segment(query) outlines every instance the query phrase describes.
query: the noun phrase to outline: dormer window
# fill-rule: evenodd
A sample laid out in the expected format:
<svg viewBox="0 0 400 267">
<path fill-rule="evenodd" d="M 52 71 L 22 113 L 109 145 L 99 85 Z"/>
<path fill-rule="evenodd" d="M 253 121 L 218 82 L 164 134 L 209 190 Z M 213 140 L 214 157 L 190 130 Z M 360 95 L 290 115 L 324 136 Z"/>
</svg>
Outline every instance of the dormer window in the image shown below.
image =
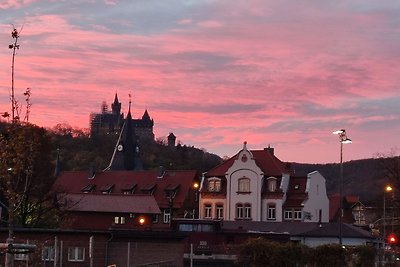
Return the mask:
<svg viewBox="0 0 400 267">
<path fill-rule="evenodd" d="M 111 193 L 113 188 L 114 188 L 114 184 L 108 184 L 103 186 L 102 186 L 100 190 L 103 194 L 109 194 Z"/>
<path fill-rule="evenodd" d="M 211 192 L 220 192 L 221 188 L 221 179 L 217 178 L 213 177 L 215 178 L 209 178 L 208 181 L 208 191 Z"/>
<path fill-rule="evenodd" d="M 178 191 L 180 186 L 179 184 L 173 185 L 171 185 L 171 184 L 167 186 L 164 190 L 165 195 L 167 198 L 174 199 Z"/>
<path fill-rule="evenodd" d="M 156 186 L 155 184 L 148 184 L 144 186 L 140 189 L 143 194 L 153 195 L 155 190 Z"/>
<path fill-rule="evenodd" d="M 125 184 L 121 189 L 122 193 L 125 195 L 129 195 L 134 193 L 137 186 L 137 184 Z"/>
<path fill-rule="evenodd" d="M 268 187 L 268 191 L 271 192 L 275 192 L 277 187 L 277 182 L 275 177 L 269 177 L 267 180 Z"/>
<path fill-rule="evenodd" d="M 95 184 L 89 184 L 85 186 L 80 190 L 85 193 L 93 192 L 96 186 Z"/>
</svg>

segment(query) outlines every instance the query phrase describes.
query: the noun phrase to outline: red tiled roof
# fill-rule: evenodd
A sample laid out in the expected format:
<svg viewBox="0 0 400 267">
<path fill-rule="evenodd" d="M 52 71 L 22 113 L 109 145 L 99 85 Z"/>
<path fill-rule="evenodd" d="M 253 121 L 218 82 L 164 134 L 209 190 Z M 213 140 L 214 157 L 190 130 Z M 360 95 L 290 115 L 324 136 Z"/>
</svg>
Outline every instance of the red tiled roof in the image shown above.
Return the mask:
<svg viewBox="0 0 400 267">
<path fill-rule="evenodd" d="M 358 201 L 359 203 L 359 197 L 357 196 L 352 195 L 348 195 L 344 197 L 346 198 L 345 199 L 348 204 L 353 205 L 357 203 Z"/>
<path fill-rule="evenodd" d="M 281 161 L 273 154 L 265 150 L 251 150 L 253 157 L 256 162 L 257 166 L 263 171 L 265 176 L 281 176 L 285 171 L 288 172 L 285 168 L 285 164 Z M 214 176 L 224 176 L 227 171 L 232 165 L 238 154 L 230 158 L 221 164 L 212 169 L 207 172 L 207 177 Z"/>
<path fill-rule="evenodd" d="M 306 191 L 306 187 L 307 179 L 306 177 L 290 177 L 286 200 L 284 204 L 285 207 L 302 207 L 301 204 L 306 200 L 308 195 L 305 191 Z"/>
<path fill-rule="evenodd" d="M 102 212 L 109 212 L 116 213 L 114 212 L 129 213 L 156 214 L 161 213 L 155 200 L 154 196 L 146 195 L 117 195 L 95 194 L 81 193 L 83 194 L 68 194 L 62 197 L 61 201 L 66 200 L 69 205 L 65 208 L 70 211 L 79 211 Z"/>
<path fill-rule="evenodd" d="M 87 194 L 97 194 L 101 193 L 100 189 L 107 185 L 114 184 L 110 195 L 118 194 L 122 194 L 122 191 L 126 190 L 127 185 L 137 185 L 134 194 L 143 194 L 140 189 L 146 187 L 149 185 L 156 185 L 154 192 L 154 197 L 160 208 L 165 208 L 169 207 L 168 200 L 165 195 L 164 188 L 166 188 L 170 185 L 180 185 L 173 202 L 175 208 L 180 208 L 185 198 L 187 193 L 192 186 L 193 181 L 196 177 L 196 171 L 192 170 L 188 171 L 166 171 L 165 175 L 161 178 L 158 178 L 159 172 L 157 171 L 114 171 L 110 170 L 97 173 L 96 174 L 93 179 L 89 179 L 89 173 L 86 171 L 70 171 L 62 172 L 56 180 L 54 188 L 59 192 L 72 193 L 82 193 L 81 189 L 90 184 L 96 185 L 93 191 Z"/>
<path fill-rule="evenodd" d="M 329 219 L 330 221 L 334 221 L 337 216 L 338 213 L 340 208 L 340 199 L 339 194 L 336 193 L 329 196 Z"/>
</svg>

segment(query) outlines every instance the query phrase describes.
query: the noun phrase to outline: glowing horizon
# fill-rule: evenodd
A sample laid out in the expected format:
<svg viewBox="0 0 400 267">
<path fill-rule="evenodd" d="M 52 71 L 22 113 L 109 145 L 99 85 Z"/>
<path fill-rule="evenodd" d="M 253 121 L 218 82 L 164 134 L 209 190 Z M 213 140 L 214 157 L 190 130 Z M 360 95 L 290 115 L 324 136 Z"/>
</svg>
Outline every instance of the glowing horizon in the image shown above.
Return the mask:
<svg viewBox="0 0 400 267">
<path fill-rule="evenodd" d="M 182 0 L 160 1 L 120 1 L 114 0 L 73 2 L 34 0 L 4 0 L 0 4 L 0 112 L 10 112 L 11 62 L 11 24 L 22 30 L 19 41 L 20 47 L 15 60 L 15 92 L 20 104 L 24 103 L 23 91 L 28 87 L 32 89 L 30 122 L 45 127 L 52 127 L 62 122 L 78 128 L 88 128 L 90 113 L 99 113 L 103 100 L 110 106 L 117 91 L 123 113 L 127 112 L 129 98 L 132 94 L 132 114 L 134 118 L 141 117 L 146 108 L 155 122 L 154 131 L 157 137 L 165 137 L 172 131 L 182 143 L 205 149 L 220 156 L 232 156 L 241 149 L 244 141 L 248 142 L 249 149 L 261 149 L 271 144 L 280 160 L 313 163 L 339 162 L 339 142 L 331 131 L 344 128 L 353 143 L 345 146 L 344 161 L 373 157 L 377 153 L 387 154 L 399 148 L 400 118 L 400 53 L 398 47 L 400 36 L 400 3 L 394 0 L 317 2 L 297 2 L 257 0 L 245 1 L 194 1 Z"/>
</svg>

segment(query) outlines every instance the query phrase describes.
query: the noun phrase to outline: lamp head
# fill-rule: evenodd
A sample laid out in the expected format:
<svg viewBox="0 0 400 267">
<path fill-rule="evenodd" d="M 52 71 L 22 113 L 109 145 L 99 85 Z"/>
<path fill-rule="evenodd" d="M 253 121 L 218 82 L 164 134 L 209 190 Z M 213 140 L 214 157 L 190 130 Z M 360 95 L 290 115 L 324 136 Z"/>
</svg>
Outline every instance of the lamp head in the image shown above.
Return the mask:
<svg viewBox="0 0 400 267">
<path fill-rule="evenodd" d="M 337 135 L 345 133 L 345 130 L 343 129 L 339 130 L 337 130 L 332 132 L 333 134 L 337 134 Z"/>
</svg>

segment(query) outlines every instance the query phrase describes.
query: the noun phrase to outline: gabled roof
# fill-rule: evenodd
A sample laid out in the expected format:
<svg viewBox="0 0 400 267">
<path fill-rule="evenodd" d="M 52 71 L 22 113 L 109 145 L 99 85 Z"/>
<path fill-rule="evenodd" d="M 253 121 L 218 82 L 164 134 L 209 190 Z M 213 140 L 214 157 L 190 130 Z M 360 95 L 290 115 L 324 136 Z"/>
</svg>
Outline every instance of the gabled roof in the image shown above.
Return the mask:
<svg viewBox="0 0 400 267">
<path fill-rule="evenodd" d="M 329 223 L 321 224 L 321 227 L 311 230 L 307 232 L 303 232 L 300 236 L 315 237 L 338 237 L 340 229 L 340 224 L 336 222 L 332 222 L 334 223 Z M 348 238 L 362 238 L 371 239 L 375 238 L 371 233 L 358 227 L 351 225 L 352 224 L 343 223 L 342 226 L 342 236 Z"/>
<path fill-rule="evenodd" d="M 307 177 L 290 177 L 289 183 L 286 200 L 283 206 L 286 207 L 301 208 L 303 203 L 307 199 L 308 195 L 306 192 Z"/>
<path fill-rule="evenodd" d="M 115 195 L 93 194 L 86 194 L 68 194 L 62 197 L 60 201 L 66 201 L 70 205 L 66 205 L 66 210 L 71 211 L 100 212 L 121 213 L 130 213 L 153 214 L 161 214 L 160 210 L 153 196 L 147 195 Z"/>
<path fill-rule="evenodd" d="M 292 236 L 315 237 L 339 237 L 339 223 L 326 223 L 296 222 L 266 222 L 244 221 L 224 221 L 221 227 L 223 231 L 258 231 L 263 232 L 284 233 L 288 233 Z M 342 235 L 346 238 L 357 238 L 374 239 L 374 236 L 369 232 L 358 227 L 343 223 L 342 226 Z"/>
<path fill-rule="evenodd" d="M 266 149 L 261 150 L 250 150 L 257 165 L 264 173 L 265 176 L 274 176 L 278 177 L 282 175 L 282 173 L 288 172 L 288 171 L 284 163 L 277 158 L 274 154 Z M 220 176 L 218 177 L 224 176 L 227 171 L 232 165 L 235 159 L 236 159 L 239 153 L 225 161 L 221 164 L 215 167 L 207 172 L 207 177 L 216 176 Z"/>
<path fill-rule="evenodd" d="M 107 185 L 114 184 L 112 192 L 105 196 L 118 195 L 123 194 L 123 191 L 126 191 L 128 185 L 136 185 L 136 189 L 133 194 L 136 195 L 143 195 L 140 189 L 143 188 L 148 188 L 150 184 L 155 186 L 154 193 L 154 197 L 160 208 L 164 208 L 169 207 L 169 203 L 165 193 L 164 189 L 171 185 L 179 185 L 179 189 L 178 189 L 173 202 L 174 207 L 180 207 L 186 197 L 187 193 L 192 186 L 193 182 L 196 177 L 196 171 L 192 170 L 186 171 L 166 171 L 163 178 L 158 178 L 158 171 L 109 171 L 99 172 L 94 175 L 94 178 L 88 179 L 88 171 L 71 171 L 61 172 L 55 183 L 54 188 L 59 192 L 63 192 L 71 194 L 77 193 L 81 193 L 81 189 L 90 184 L 95 185 L 95 189 L 86 194 L 101 194 L 100 189 Z"/>
</svg>

